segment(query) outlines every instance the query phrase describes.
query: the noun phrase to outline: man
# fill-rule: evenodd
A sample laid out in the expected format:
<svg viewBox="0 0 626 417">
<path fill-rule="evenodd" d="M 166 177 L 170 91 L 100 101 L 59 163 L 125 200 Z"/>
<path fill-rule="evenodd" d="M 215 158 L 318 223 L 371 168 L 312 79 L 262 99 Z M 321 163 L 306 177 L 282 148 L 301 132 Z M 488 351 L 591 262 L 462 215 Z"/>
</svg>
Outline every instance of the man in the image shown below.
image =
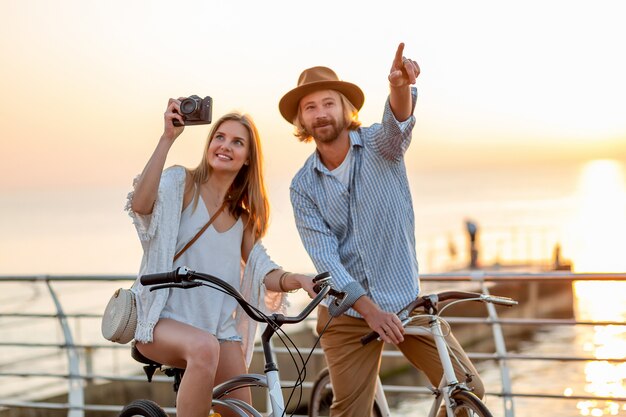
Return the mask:
<svg viewBox="0 0 626 417">
<path fill-rule="evenodd" d="M 381 341 L 361 346 L 359 338 L 373 330 L 380 334 L 383 341 L 395 344 L 413 365 L 425 372 L 433 385 L 438 385 L 442 372 L 433 342 L 426 337 L 404 335 L 404 329 L 395 313 L 416 297 L 419 291 L 418 266 L 415 250 L 414 217 L 404 158 L 415 122 L 413 114 L 417 93 L 413 87 L 420 72 L 417 62 L 403 57 L 404 44 L 400 43 L 396 52 L 388 78 L 390 93 L 384 112 L 382 123 L 363 128 L 357 118 L 365 96 L 357 85 L 340 80 L 330 68 L 316 67 L 305 70 L 299 78 L 297 87 L 284 95 L 279 104 L 280 111 L 284 118 L 295 126 L 295 134 L 302 142 L 315 141 L 316 149 L 293 179 L 291 186 L 291 199 L 298 230 L 305 247 L 318 271 L 330 271 L 335 286 L 353 295 L 356 300 L 352 308 L 331 322 L 321 340 L 330 372 L 334 393 L 331 415 L 362 417 L 370 414 L 383 347 Z M 483 396 L 483 387 L 474 368 L 456 340 L 450 335 L 448 341 L 465 368 L 458 366 L 457 373 L 464 381 L 466 371 L 474 375 L 472 385 L 479 396 Z M 326 326 L 332 312 L 321 306 L 318 313 L 318 333 Z"/>
</svg>

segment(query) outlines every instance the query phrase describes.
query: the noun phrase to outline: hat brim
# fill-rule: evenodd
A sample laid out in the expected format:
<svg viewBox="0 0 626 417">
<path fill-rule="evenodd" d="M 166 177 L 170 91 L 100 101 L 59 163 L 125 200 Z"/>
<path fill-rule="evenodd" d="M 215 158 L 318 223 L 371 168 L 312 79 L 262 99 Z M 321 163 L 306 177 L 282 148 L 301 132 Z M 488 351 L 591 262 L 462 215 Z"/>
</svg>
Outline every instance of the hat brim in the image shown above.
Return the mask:
<svg viewBox="0 0 626 417">
<path fill-rule="evenodd" d="M 299 103 L 302 98 L 311 93 L 321 90 L 335 90 L 343 94 L 352 104 L 359 111 L 364 104 L 364 95 L 361 89 L 354 84 L 343 81 L 319 81 L 306 84 L 295 88 L 284 95 L 279 103 L 279 109 L 281 114 L 288 122 L 293 124 L 295 117 L 297 116 Z"/>
</svg>

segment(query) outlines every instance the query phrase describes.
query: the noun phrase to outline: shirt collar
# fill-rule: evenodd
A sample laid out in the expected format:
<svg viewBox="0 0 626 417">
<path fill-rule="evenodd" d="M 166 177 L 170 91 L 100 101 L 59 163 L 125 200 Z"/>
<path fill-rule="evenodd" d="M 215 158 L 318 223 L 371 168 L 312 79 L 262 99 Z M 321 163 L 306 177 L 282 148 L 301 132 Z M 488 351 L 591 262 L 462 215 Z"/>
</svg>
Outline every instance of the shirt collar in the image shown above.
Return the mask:
<svg viewBox="0 0 626 417">
<path fill-rule="evenodd" d="M 360 135 L 357 130 L 349 130 L 349 136 L 350 142 L 353 149 L 357 147 L 363 147 L 363 143 Z M 330 172 L 321 161 L 317 148 L 314 154 L 313 167 L 319 172 L 329 174 Z"/>
</svg>

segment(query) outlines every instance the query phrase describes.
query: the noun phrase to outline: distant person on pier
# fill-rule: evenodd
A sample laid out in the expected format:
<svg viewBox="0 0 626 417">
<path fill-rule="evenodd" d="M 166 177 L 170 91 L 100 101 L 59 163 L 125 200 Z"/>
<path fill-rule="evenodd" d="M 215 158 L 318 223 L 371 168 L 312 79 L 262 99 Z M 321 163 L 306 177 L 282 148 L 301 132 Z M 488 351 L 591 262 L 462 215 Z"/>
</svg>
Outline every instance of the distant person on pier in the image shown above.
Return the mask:
<svg viewBox="0 0 626 417">
<path fill-rule="evenodd" d="M 361 346 L 360 337 L 373 330 L 379 333 L 384 342 L 395 344 L 416 368 L 422 369 L 435 387 L 443 375 L 432 338 L 404 334 L 404 329 L 395 313 L 419 295 L 418 265 L 415 248 L 414 214 L 406 171 L 404 155 L 410 144 L 415 119 L 413 115 L 417 94 L 414 84 L 421 70 L 416 62 L 403 56 L 404 44 L 399 44 L 388 77 L 390 92 L 384 111 L 381 123 L 362 128 L 357 113 L 364 103 L 364 93 L 354 84 L 340 80 L 334 71 L 326 67 L 314 67 L 302 71 L 295 88 L 285 94 L 280 101 L 279 108 L 283 117 L 295 126 L 295 136 L 302 142 L 315 142 L 316 149 L 291 181 L 291 198 L 297 227 L 303 242 L 317 270 L 331 272 L 335 286 L 355 295 L 356 301 L 350 310 L 332 320 L 321 341 L 329 368 L 334 394 L 331 416 L 370 416 L 383 347 L 382 341 Z M 466 372 L 473 374 L 471 385 L 480 397 L 485 391 L 474 367 L 454 337 L 450 333 L 446 339 L 465 369 L 457 365 L 456 371 L 462 381 Z M 334 309 L 320 306 L 317 327 L 319 333 L 328 322 Z"/>
<path fill-rule="evenodd" d="M 254 123 L 248 115 L 233 113 L 223 116 L 213 124 L 198 166 L 192 169 L 176 166 L 163 170 L 168 152 L 185 128 L 174 123 L 185 124 L 181 112 L 181 99 L 170 99 L 164 115 L 164 131 L 142 173 L 135 181 L 133 192 L 129 194 L 127 209 L 134 221 L 144 252 L 139 275 L 168 271 L 183 266 L 219 277 L 239 290 L 246 299 L 266 311 L 274 311 L 282 308 L 283 292 L 303 288 L 313 297 L 311 277 L 284 271 L 269 258 L 260 242 L 268 227 L 269 207 L 265 191 L 260 138 Z M 255 325 L 237 306 L 235 299 L 205 286 L 189 290 L 173 289 L 151 292 L 137 280 L 133 287 L 137 298 L 138 323 L 135 335 L 136 347 L 143 356 L 161 363 L 185 369 L 177 398 L 177 416 L 184 417 L 210 415 L 212 387 L 235 375 L 246 373 L 252 351 Z M 174 260 L 175 256 L 214 215 L 214 221 L 187 250 Z M 250 403 L 250 391 L 240 390 L 231 396 Z M 216 407 L 224 416 L 230 414 Z M 242 273 L 242 262 L 246 265 Z"/>
<path fill-rule="evenodd" d="M 466 228 L 468 235 L 469 240 L 470 262 L 469 269 L 477 269 L 478 267 L 478 231 L 478 227 L 476 223 L 470 219 L 466 219 L 465 222 Z"/>
</svg>

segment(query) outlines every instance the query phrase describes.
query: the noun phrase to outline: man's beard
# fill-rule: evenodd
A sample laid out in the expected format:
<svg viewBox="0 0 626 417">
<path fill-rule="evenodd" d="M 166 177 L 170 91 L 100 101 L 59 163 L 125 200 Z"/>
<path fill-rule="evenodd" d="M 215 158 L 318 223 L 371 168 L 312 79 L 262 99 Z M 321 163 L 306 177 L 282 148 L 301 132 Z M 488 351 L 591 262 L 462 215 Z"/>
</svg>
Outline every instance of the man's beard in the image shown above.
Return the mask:
<svg viewBox="0 0 626 417">
<path fill-rule="evenodd" d="M 345 125 L 336 120 L 331 118 L 318 121 L 314 122 L 312 126 L 307 129 L 311 136 L 317 141 L 324 143 L 330 143 L 336 140 L 344 129 Z M 322 132 L 320 128 L 325 130 Z"/>
</svg>

